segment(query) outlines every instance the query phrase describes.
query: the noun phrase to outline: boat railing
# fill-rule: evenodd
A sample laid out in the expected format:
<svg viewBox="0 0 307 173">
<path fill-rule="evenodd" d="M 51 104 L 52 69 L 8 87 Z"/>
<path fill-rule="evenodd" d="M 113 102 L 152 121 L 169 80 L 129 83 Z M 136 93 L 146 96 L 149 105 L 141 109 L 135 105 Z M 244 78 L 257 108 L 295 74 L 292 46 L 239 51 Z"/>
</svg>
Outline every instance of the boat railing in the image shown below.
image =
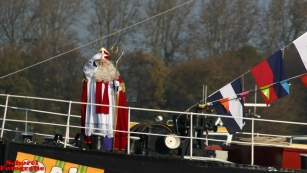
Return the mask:
<svg viewBox="0 0 307 173">
<path fill-rule="evenodd" d="M 0 120 L 2 121 L 1 128 L 1 132 L 0 137 L 3 138 L 4 132 L 7 131 L 14 131 L 16 130 L 6 129 L 5 126 L 6 122 L 14 122 L 25 123 L 25 127 L 29 123 L 64 127 L 65 131 L 63 132 L 64 136 L 63 135 L 64 140 L 63 144 L 65 148 L 70 145 L 69 140 L 75 138 L 70 135 L 70 128 L 76 128 L 80 130 L 82 128 L 86 128 L 78 125 L 71 125 L 71 118 L 80 118 L 80 116 L 71 114 L 72 104 L 76 104 L 80 106 L 81 104 L 96 105 L 104 105 L 100 104 L 92 104 L 80 102 L 55 99 L 35 97 L 14 95 L 4 94 L 0 94 L 0 97 L 6 97 L 5 104 L 0 104 L 0 108 L 3 107 L 4 109 L 3 117 Z M 232 140 L 230 144 L 243 144 L 251 146 L 251 165 L 254 165 L 254 149 L 255 145 L 270 146 L 278 147 L 295 148 L 302 148 L 295 146 L 295 147 L 287 145 L 269 144 L 267 143 L 255 142 L 254 138 L 255 136 L 264 135 L 274 137 L 278 137 L 293 138 L 293 136 L 289 136 L 264 134 L 257 133 L 254 131 L 255 127 L 255 121 L 269 122 L 274 123 L 292 124 L 301 125 L 307 125 L 307 123 L 296 122 L 288 121 L 282 121 L 265 119 L 253 118 L 239 117 L 233 116 L 233 117 L 222 115 L 208 114 L 202 113 L 186 112 L 163 110 L 153 109 L 149 109 L 130 107 L 125 107 L 115 106 L 113 107 L 127 109 L 128 113 L 128 127 L 130 126 L 131 111 L 133 110 L 165 113 L 176 114 L 181 114 L 190 115 L 190 132 L 189 136 L 177 136 L 180 138 L 190 138 L 190 155 L 185 157 L 189 157 L 190 159 L 194 159 L 193 152 L 193 140 L 198 139 L 204 141 L 227 142 L 227 140 L 213 139 L 205 138 L 201 138 L 195 137 L 192 132 L 193 124 L 193 116 L 199 115 L 204 116 L 217 117 L 230 118 L 243 119 L 251 122 L 251 133 L 238 132 L 246 135 L 250 135 L 251 141 L 246 142 L 244 141 L 240 141 Z M 36 109 L 18 107 L 9 105 L 9 98 L 16 98 L 29 99 L 51 101 L 63 103 L 68 103 L 68 108 L 67 113 L 61 113 L 49 111 L 45 111 Z M 17 119 L 7 118 L 8 109 L 15 109 L 40 113 L 45 114 L 61 116 L 67 117 L 67 121 L 63 124 L 46 122 L 30 121 L 27 119 Z M 130 154 L 130 142 L 131 134 L 143 134 L 150 135 L 163 136 L 167 137 L 169 135 L 138 132 L 131 132 L 129 127 L 128 131 L 123 131 L 115 130 L 113 131 L 124 132 L 128 134 L 127 145 L 127 154 Z M 54 135 L 39 133 L 34 133 L 35 135 L 42 136 L 48 136 L 52 137 Z M 307 148 L 301 147 L 305 150 Z M 90 128 L 94 130 L 96 128 Z M 99 130 L 98 128 L 95 130 Z"/>
</svg>

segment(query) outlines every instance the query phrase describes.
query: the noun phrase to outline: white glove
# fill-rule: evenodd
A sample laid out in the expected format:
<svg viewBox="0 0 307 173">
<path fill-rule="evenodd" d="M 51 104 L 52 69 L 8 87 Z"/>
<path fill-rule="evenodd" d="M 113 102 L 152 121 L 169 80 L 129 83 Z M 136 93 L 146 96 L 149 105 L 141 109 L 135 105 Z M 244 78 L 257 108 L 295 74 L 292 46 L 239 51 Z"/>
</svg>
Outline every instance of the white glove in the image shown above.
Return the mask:
<svg viewBox="0 0 307 173">
<path fill-rule="evenodd" d="M 97 53 L 97 54 L 93 56 L 90 60 L 93 62 L 101 59 L 103 55 L 101 54 L 103 53 Z"/>
<path fill-rule="evenodd" d="M 121 86 L 120 85 L 119 81 L 114 81 L 114 86 L 119 87 L 117 86 Z"/>
</svg>

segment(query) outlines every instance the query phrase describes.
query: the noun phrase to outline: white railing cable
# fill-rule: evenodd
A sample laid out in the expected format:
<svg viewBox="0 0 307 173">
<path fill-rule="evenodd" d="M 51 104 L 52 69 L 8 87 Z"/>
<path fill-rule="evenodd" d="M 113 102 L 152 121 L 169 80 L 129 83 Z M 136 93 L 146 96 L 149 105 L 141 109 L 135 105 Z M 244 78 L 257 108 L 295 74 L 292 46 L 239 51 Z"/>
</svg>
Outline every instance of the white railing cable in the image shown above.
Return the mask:
<svg viewBox="0 0 307 173">
<path fill-rule="evenodd" d="M 63 116 L 67 116 L 67 114 L 63 113 L 52 112 L 48 111 L 44 111 L 35 109 L 23 108 L 16 107 L 10 106 L 8 106 L 8 108 L 13 109 L 23 110 L 27 110 L 31 112 L 42 113 L 50 114 L 55 115 Z M 80 115 L 72 115 L 71 113 L 70 117 L 79 118 L 81 118 Z M 5 107 L 5 105 L 1 105 L 0 103 L 0 107 Z"/>
<path fill-rule="evenodd" d="M 39 124 L 48 125 L 57 126 L 66 127 L 66 125 L 62 124 L 50 123 L 44 122 L 30 121 L 21 120 L 15 119 L 0 119 L 1 120 L 15 122 L 26 122 L 35 124 Z"/>
<path fill-rule="evenodd" d="M 9 94 L 7 94 L 6 97 L 6 105 L 5 103 L 6 106 L 4 112 L 2 125 L 1 132 L 1 138 L 3 138 L 3 131 L 5 124 L 7 112 L 8 101 L 9 99 Z"/>
<path fill-rule="evenodd" d="M 54 137 L 55 135 L 46 134 L 42 133 L 33 132 L 33 135 L 41 136 L 48 137 Z M 19 131 L 8 129 L 2 129 L 5 131 L 13 132 L 17 132 L 21 133 L 24 131 Z M 71 139 L 75 139 L 73 138 L 68 138 Z M 64 137 L 63 137 L 64 139 L 66 138 Z"/>
<path fill-rule="evenodd" d="M 171 111 L 155 109 L 151 109 L 139 108 L 130 107 L 131 110 L 147 111 L 154 112 L 172 113 L 177 114 L 189 114 L 189 112 L 175 111 Z M 213 117 L 232 118 L 248 120 L 252 120 L 253 118 L 241 117 L 237 116 L 219 115 L 212 114 L 196 113 L 192 113 L 195 115 L 209 116 Z M 46 98 L 32 97 L 26 96 L 10 95 L 10 98 L 14 97 L 23 98 L 34 99 L 52 101 L 69 103 L 70 101 L 55 99 Z M 307 125 L 307 123 L 296 122 L 290 121 L 273 120 L 267 119 L 254 119 L 256 121 L 274 122 L 281 123 L 290 124 L 303 125 Z M 106 106 L 103 104 L 99 104 L 87 103 L 72 101 L 72 103 L 77 104 L 83 104 L 101 106 Z M 128 109 L 128 107 L 118 106 L 110 106 L 112 107 Z M 1 94 L 0 95 L 1 96 L 5 96 L 7 95 Z M 63 115 L 68 115 L 66 114 L 60 114 Z M 43 111 L 41 112 L 45 112 L 47 111 Z M 109 106 L 111 105 L 106 105 Z"/>
<path fill-rule="evenodd" d="M 26 108 L 22 108 L 10 106 L 7 106 L 7 108 L 21 110 L 25 110 L 25 111 L 27 110 L 31 112 L 42 113 L 50 114 L 54 115 L 67 116 L 67 114 L 63 113 L 59 113 L 55 112 L 45 111 L 33 109 Z M 74 117 L 80 118 L 80 116 L 74 115 Z M 5 105 L 0 105 L 0 107 L 5 107 Z"/>
<path fill-rule="evenodd" d="M 71 146 L 69 143 L 69 139 L 75 139 L 70 137 L 70 128 L 85 129 L 89 128 L 70 124 L 70 118 L 80 118 L 80 115 L 71 115 L 71 111 L 72 104 L 100 105 L 105 106 L 102 104 L 84 103 L 82 102 L 68 101 L 56 99 L 41 98 L 35 97 L 21 96 L 4 94 L 0 94 L 0 96 L 6 96 L 6 101 L 5 105 L 0 105 L 0 107 L 4 107 L 4 111 L 3 118 L 0 118 L 2 120 L 1 137 L 2 139 L 4 131 L 12 131 L 14 130 L 5 129 L 5 122 L 23 122 L 37 124 L 56 126 L 65 127 L 65 133 L 64 142 L 60 142 L 64 144 L 64 148 L 67 146 Z M 187 112 L 173 111 L 153 109 L 137 108 L 132 107 L 114 106 L 110 106 L 113 107 L 122 108 L 128 110 L 128 131 L 124 131 L 118 130 L 113 129 L 114 132 L 122 132 L 127 133 L 127 153 L 130 154 L 130 136 L 136 134 L 140 134 L 158 136 L 169 136 L 166 134 L 160 134 L 140 132 L 131 132 L 130 130 L 131 110 L 145 111 L 154 112 L 159 112 L 177 114 L 185 114 L 190 115 L 190 132 L 188 136 L 177 136 L 181 139 L 189 139 L 190 143 L 189 158 L 193 160 L 193 140 L 197 139 L 205 141 L 205 138 L 198 138 L 193 130 L 193 116 L 197 115 L 214 117 L 233 118 L 248 120 L 251 120 L 251 133 L 247 132 L 238 132 L 237 134 L 251 135 L 251 141 L 244 142 L 240 141 L 232 140 L 231 143 L 238 144 L 251 145 L 251 165 L 254 165 L 254 147 L 257 145 L 266 146 L 270 146 L 288 148 L 304 148 L 299 146 L 283 145 L 277 144 L 261 143 L 255 142 L 255 136 L 262 136 L 281 137 L 293 139 L 293 136 L 277 135 L 255 133 L 255 121 L 275 123 L 290 124 L 303 125 L 307 125 L 307 123 L 265 119 L 260 119 L 241 117 L 222 115 L 218 115 L 199 113 Z M 45 122 L 30 121 L 26 120 L 11 119 L 7 118 L 8 108 L 12 109 L 16 109 L 25 110 L 25 108 L 14 107 L 8 105 L 9 98 L 15 98 L 33 99 L 68 103 L 68 114 L 39 110 L 26 108 L 27 112 L 28 111 L 36 112 L 50 115 L 54 115 L 67 116 L 67 120 L 66 124 L 61 124 Z M 223 142 L 227 142 L 227 140 L 207 139 L 208 141 Z M 44 136 L 53 136 L 48 134 L 36 133 L 32 133 L 34 134 Z M 99 130 L 99 128 L 90 128 L 94 130 Z M 111 130 L 110 128 L 106 130 Z"/>
<path fill-rule="evenodd" d="M 278 135 L 268 134 L 258 133 L 254 133 L 254 136 L 260 137 L 259 136 L 276 137 L 280 137 L 291 138 L 294 136 L 286 135 Z M 253 133 L 247 132 L 236 132 L 236 134 L 250 135 Z"/>
<path fill-rule="evenodd" d="M 115 107 L 127 109 L 136 110 L 149 111 L 156 112 L 171 113 L 180 114 L 184 113 L 187 114 L 187 112 L 170 111 L 156 110 L 150 109 L 146 109 L 130 107 L 112 106 Z M 307 125 L 307 123 L 296 122 L 290 121 L 273 120 L 267 119 L 254 119 L 254 121 L 260 121 L 280 123 L 288 124 L 301 125 Z M 230 118 L 242 119 L 247 120 L 251 120 L 254 118 L 240 117 L 234 116 L 220 115 L 208 114 L 198 113 L 194 113 L 194 115 L 198 115 L 215 117 Z M 44 111 L 32 109 L 28 109 L 29 111 L 41 113 L 46 113 L 56 115 L 67 116 L 67 114 L 63 113 L 58 113 L 54 112 Z M 24 109 L 26 108 L 21 108 L 9 106 L 8 105 L 7 108 L 18 109 Z M 90 104 L 89 102 L 89 105 L 93 105 L 106 106 L 103 104 Z M 80 116 L 76 115 L 70 115 L 71 117 L 80 118 Z M 269 135 L 272 136 L 279 136 L 277 135 Z M 1 106 L 6 107 L 5 105 L 0 105 Z M 71 102 L 74 103 L 79 103 L 77 102 Z M 237 132 L 240 133 L 244 133 L 242 132 Z M 83 104 L 85 104 L 84 102 Z"/>
<path fill-rule="evenodd" d="M 47 98 L 39 97 L 25 96 L 15 95 L 10 95 L 11 98 L 19 98 L 32 99 L 39 100 L 50 101 L 63 102 L 68 103 L 70 102 L 66 100 L 56 99 Z M 6 96 L 6 94 L 0 94 L 0 96 Z"/>
</svg>

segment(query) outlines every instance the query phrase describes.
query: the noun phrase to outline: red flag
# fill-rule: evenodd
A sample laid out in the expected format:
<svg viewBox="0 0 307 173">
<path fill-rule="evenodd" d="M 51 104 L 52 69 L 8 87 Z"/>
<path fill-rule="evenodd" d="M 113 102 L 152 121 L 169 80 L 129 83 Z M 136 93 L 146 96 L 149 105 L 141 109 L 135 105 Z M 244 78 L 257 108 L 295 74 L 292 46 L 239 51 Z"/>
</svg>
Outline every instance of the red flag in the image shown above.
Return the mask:
<svg viewBox="0 0 307 173">
<path fill-rule="evenodd" d="M 300 76 L 301 80 L 306 87 L 307 87 L 307 74 L 302 74 L 304 75 Z"/>
<path fill-rule="evenodd" d="M 279 99 L 289 94 L 289 90 L 288 85 L 283 85 L 279 83 L 288 79 L 287 78 L 286 72 L 284 67 L 284 63 L 282 57 L 282 51 L 280 50 L 274 54 L 251 69 L 251 71 L 255 79 L 256 83 L 258 87 L 261 91 L 261 94 L 263 98 L 267 105 L 274 101 Z"/>
</svg>

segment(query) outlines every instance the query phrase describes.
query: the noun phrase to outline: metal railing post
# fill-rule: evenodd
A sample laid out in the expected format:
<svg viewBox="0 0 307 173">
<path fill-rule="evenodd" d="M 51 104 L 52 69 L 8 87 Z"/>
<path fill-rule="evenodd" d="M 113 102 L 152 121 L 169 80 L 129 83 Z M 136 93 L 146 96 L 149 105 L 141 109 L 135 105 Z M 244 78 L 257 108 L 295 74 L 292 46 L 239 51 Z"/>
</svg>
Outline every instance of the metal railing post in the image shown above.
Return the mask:
<svg viewBox="0 0 307 173">
<path fill-rule="evenodd" d="M 190 122 L 190 159 L 192 159 L 193 153 L 193 114 L 191 111 Z"/>
<path fill-rule="evenodd" d="M 252 118 L 252 124 L 251 129 L 252 127 L 251 131 L 252 129 L 252 134 L 251 139 L 252 137 L 251 146 L 251 165 L 254 165 L 254 118 Z"/>
<path fill-rule="evenodd" d="M 129 156 L 130 152 L 130 108 L 129 106 L 128 113 L 128 130 L 127 145 L 127 153 Z"/>
<path fill-rule="evenodd" d="M 25 122 L 25 133 L 27 133 L 28 125 L 27 127 L 28 115 L 28 108 L 26 108 Z"/>
<path fill-rule="evenodd" d="M 72 101 L 69 101 L 69 107 L 67 121 L 66 127 L 66 131 L 64 143 L 64 147 L 65 149 L 68 141 L 69 143 L 69 131 L 70 121 L 71 107 Z"/>
<path fill-rule="evenodd" d="M 9 94 L 7 94 L 6 97 L 6 101 L 4 113 L 2 125 L 1 132 L 1 138 L 3 138 L 3 134 L 6 118 L 7 112 L 8 102 Z"/>
</svg>

